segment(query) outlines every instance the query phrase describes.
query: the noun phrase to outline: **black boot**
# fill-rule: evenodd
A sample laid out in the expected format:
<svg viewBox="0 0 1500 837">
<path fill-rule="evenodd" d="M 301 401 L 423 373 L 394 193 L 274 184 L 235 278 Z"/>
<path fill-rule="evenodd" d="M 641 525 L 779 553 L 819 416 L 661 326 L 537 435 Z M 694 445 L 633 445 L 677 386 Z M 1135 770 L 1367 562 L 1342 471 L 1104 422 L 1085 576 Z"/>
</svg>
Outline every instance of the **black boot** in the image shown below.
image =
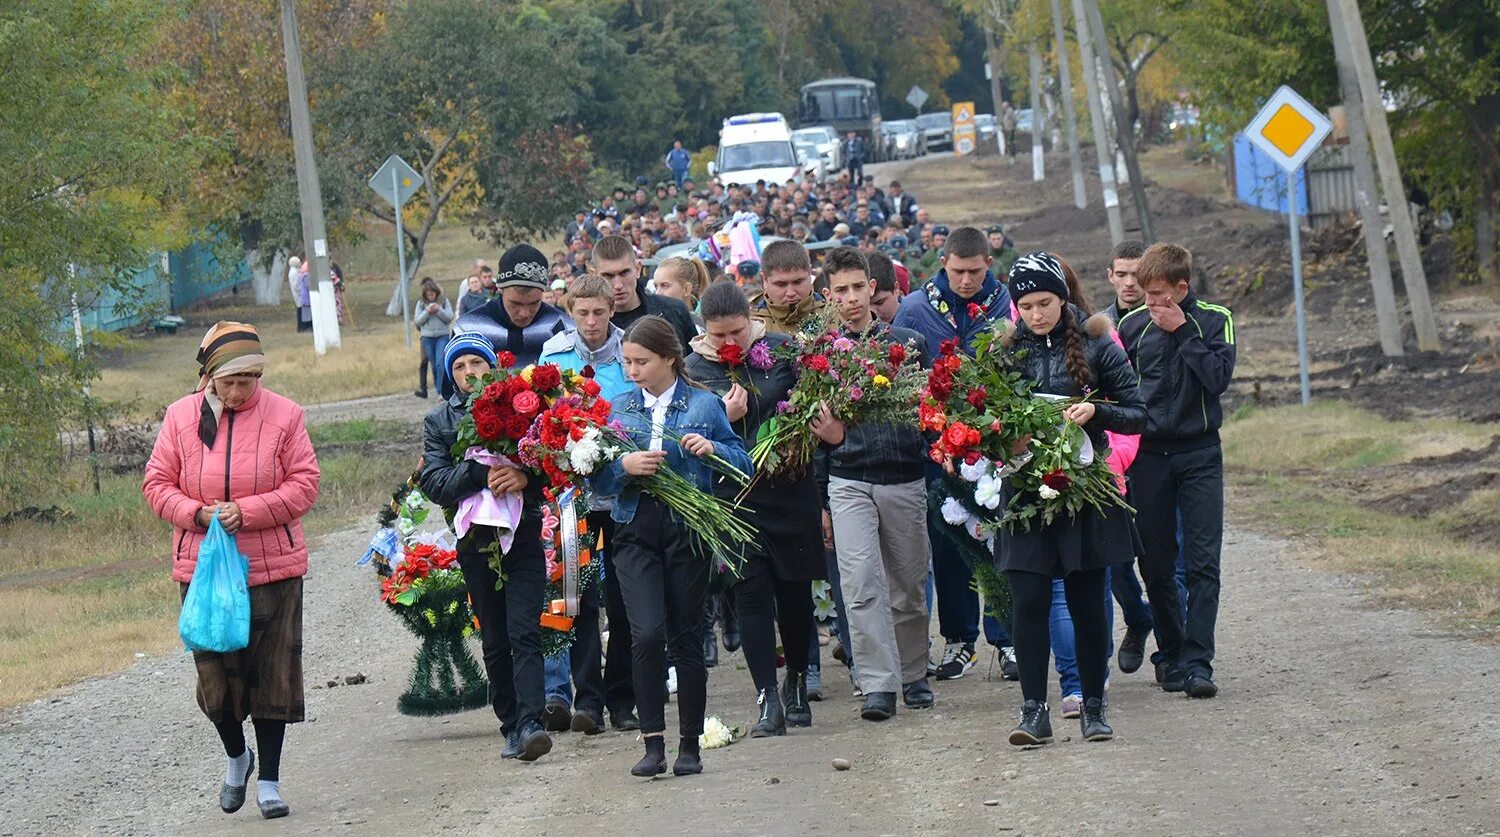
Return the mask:
<svg viewBox="0 0 1500 837">
<path fill-rule="evenodd" d="M 1049 709 L 1046 703 L 1028 699 L 1023 706 L 1020 722 L 1009 736 L 1009 743 L 1020 746 L 1042 744 L 1052 739 Z"/>
<path fill-rule="evenodd" d="M 717 641 L 711 623 L 707 628 L 702 638 L 703 652 L 705 667 L 710 668 L 716 667 L 719 662 L 719 655 Z"/>
<path fill-rule="evenodd" d="M 754 738 L 785 735 L 788 719 L 783 709 L 782 701 L 775 689 L 764 689 L 759 692 L 757 701 L 759 709 L 759 721 L 751 728 L 750 736 Z"/>
<path fill-rule="evenodd" d="M 786 707 L 786 724 L 795 727 L 810 727 L 812 723 L 812 715 L 807 690 L 807 681 L 805 673 L 788 672 L 781 694 Z"/>
<path fill-rule="evenodd" d="M 740 630 L 736 612 L 732 601 L 726 596 L 721 599 L 719 607 L 719 614 L 722 619 L 723 645 L 726 650 L 732 653 L 739 650 L 742 644 Z"/>
<path fill-rule="evenodd" d="M 655 735 L 644 737 L 645 755 L 638 763 L 631 768 L 631 775 L 639 777 L 652 777 L 666 773 L 666 765 L 664 735 Z"/>
<path fill-rule="evenodd" d="M 1081 721 L 1082 737 L 1088 741 L 1106 741 L 1111 739 L 1113 734 L 1112 729 L 1105 720 L 1105 712 L 1103 702 L 1100 698 L 1089 698 L 1085 700 Z"/>
<path fill-rule="evenodd" d="M 703 772 L 698 738 L 684 738 L 680 740 L 679 753 L 673 765 L 673 775 L 680 776 L 699 774 Z"/>
</svg>

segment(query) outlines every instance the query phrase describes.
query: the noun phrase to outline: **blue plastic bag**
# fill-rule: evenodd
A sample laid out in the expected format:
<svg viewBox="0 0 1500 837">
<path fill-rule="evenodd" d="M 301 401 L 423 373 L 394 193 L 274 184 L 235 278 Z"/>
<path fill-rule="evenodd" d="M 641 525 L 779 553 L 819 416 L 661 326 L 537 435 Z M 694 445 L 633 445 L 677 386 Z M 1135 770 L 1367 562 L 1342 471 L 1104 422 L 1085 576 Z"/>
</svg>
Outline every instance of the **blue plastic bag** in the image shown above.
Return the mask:
<svg viewBox="0 0 1500 837">
<path fill-rule="evenodd" d="M 179 621 L 180 636 L 188 650 L 223 653 L 241 650 L 249 646 L 250 604 L 248 585 L 248 560 L 238 549 L 235 539 L 224 530 L 216 512 L 200 549 L 196 566 L 183 603 Z"/>
</svg>

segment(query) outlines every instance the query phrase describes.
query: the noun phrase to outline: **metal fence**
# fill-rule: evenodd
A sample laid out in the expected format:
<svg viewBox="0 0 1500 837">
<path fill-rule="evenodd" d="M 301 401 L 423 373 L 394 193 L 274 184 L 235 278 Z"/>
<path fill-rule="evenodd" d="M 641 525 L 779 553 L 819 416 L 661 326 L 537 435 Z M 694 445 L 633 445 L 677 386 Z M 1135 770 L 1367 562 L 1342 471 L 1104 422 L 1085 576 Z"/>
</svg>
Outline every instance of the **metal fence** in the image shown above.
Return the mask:
<svg viewBox="0 0 1500 837">
<path fill-rule="evenodd" d="M 130 277 L 134 293 L 122 294 L 108 287 L 91 300 L 81 292 L 80 304 L 86 306 L 81 312 L 84 328 L 107 331 L 118 331 L 142 325 L 157 316 L 178 311 L 206 298 L 228 291 L 237 292 L 243 287 L 248 293 L 251 277 L 244 261 L 227 268 L 217 260 L 211 248 L 201 244 L 193 244 L 181 250 L 157 254 L 155 261 Z"/>
<path fill-rule="evenodd" d="M 1327 143 L 1312 154 L 1303 168 L 1294 178 L 1295 204 L 1299 215 L 1304 215 L 1315 230 L 1357 210 L 1353 170 L 1346 141 Z M 1281 169 L 1242 134 L 1235 137 L 1232 174 L 1237 200 L 1248 205 L 1280 214 L 1288 212 L 1285 177 Z"/>
</svg>

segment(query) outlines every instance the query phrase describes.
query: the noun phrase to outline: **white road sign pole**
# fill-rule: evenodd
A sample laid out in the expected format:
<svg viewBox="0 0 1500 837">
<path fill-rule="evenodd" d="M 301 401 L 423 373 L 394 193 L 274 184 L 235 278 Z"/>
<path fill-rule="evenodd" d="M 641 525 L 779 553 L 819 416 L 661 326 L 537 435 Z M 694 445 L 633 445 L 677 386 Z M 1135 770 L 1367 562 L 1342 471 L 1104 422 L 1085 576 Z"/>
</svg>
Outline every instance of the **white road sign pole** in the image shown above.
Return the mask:
<svg viewBox="0 0 1500 837">
<path fill-rule="evenodd" d="M 1304 407 L 1310 404 L 1310 362 L 1305 307 L 1300 238 L 1300 228 L 1294 172 L 1285 171 L 1285 178 L 1288 212 L 1297 338 L 1301 403 Z"/>
<path fill-rule="evenodd" d="M 394 208 L 398 257 L 400 291 L 406 346 L 411 349 L 413 343 L 411 323 L 412 312 L 408 296 L 408 281 L 404 244 L 404 234 L 402 205 L 398 203 Z M 397 168 L 392 167 L 390 175 L 392 194 L 399 197 L 401 192 L 399 185 Z"/>
<path fill-rule="evenodd" d="M 1298 343 L 1298 356 L 1301 402 L 1305 406 L 1310 404 L 1310 361 L 1307 337 L 1300 245 L 1300 225 L 1295 176 L 1302 168 L 1308 156 L 1320 145 L 1333 127 L 1325 116 L 1289 87 L 1283 85 L 1270 98 L 1245 131 L 1245 136 L 1283 170 L 1285 178 Z"/>
<path fill-rule="evenodd" d="M 368 182 L 369 187 L 393 206 L 398 252 L 398 287 L 395 297 L 401 306 L 406 335 L 406 344 L 409 349 L 412 345 L 411 320 L 412 313 L 408 297 L 408 279 L 404 243 L 404 230 L 402 207 L 424 182 L 422 176 L 396 154 L 392 154 Z M 388 316 L 395 313 L 386 308 Z"/>
</svg>

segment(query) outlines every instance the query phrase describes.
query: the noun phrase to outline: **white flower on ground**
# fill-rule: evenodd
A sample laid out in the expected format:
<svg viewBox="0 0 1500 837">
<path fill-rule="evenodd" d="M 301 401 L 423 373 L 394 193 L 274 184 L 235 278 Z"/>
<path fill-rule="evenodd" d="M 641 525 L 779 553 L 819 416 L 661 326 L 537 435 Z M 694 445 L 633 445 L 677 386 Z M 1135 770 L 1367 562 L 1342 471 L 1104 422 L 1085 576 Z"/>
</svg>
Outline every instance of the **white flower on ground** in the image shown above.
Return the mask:
<svg viewBox="0 0 1500 837">
<path fill-rule="evenodd" d="M 724 724 L 718 716 L 712 716 L 704 721 L 704 731 L 700 736 L 700 748 L 705 749 L 714 749 L 726 746 L 734 742 L 737 738 L 737 730 Z"/>
<path fill-rule="evenodd" d="M 1042 499 L 1047 500 L 1055 499 L 1061 496 L 1060 492 L 1044 484 L 1039 489 L 1039 494 Z"/>
<path fill-rule="evenodd" d="M 941 513 L 946 523 L 956 526 L 965 525 L 971 516 L 968 511 L 957 498 L 949 497 L 941 504 Z"/>
<path fill-rule="evenodd" d="M 975 486 L 975 502 L 984 507 L 992 510 L 998 508 L 1001 498 L 1001 481 L 995 477 L 986 475 L 979 478 Z"/>
</svg>

